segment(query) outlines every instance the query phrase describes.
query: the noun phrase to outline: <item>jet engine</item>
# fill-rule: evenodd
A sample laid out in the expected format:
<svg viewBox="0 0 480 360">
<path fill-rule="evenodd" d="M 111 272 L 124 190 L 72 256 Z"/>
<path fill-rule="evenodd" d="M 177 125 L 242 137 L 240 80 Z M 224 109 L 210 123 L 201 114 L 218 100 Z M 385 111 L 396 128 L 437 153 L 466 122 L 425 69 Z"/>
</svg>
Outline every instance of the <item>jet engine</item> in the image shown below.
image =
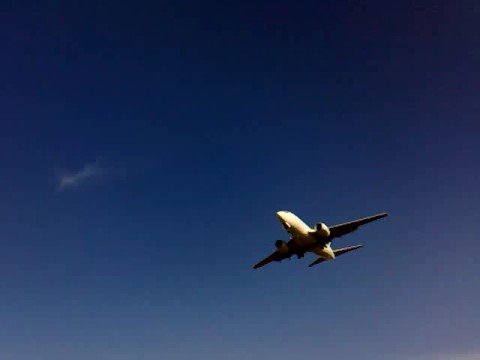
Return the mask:
<svg viewBox="0 0 480 360">
<path fill-rule="evenodd" d="M 282 240 L 278 240 L 274 242 L 278 252 L 283 253 L 287 253 L 289 250 L 288 244 L 284 241 Z"/>
<path fill-rule="evenodd" d="M 315 227 L 315 232 L 321 237 L 329 237 L 330 235 L 330 231 L 327 225 L 323 223 L 317 223 Z"/>
</svg>

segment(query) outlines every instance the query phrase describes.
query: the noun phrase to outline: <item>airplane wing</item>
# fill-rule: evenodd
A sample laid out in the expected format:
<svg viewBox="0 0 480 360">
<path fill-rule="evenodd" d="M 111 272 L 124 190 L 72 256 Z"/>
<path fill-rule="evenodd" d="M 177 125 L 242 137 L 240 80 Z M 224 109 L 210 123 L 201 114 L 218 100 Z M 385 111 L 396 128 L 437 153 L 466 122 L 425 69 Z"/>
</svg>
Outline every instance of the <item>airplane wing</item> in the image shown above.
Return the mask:
<svg viewBox="0 0 480 360">
<path fill-rule="evenodd" d="M 336 257 L 346 253 L 360 248 L 364 246 L 362 245 L 354 245 L 356 246 L 344 247 L 346 248 L 337 249 L 333 251 Z M 320 258 L 319 258 L 309 265 L 309 267 L 311 267 L 327 260 L 326 259 Z"/>
<path fill-rule="evenodd" d="M 330 230 L 330 239 L 337 238 L 350 233 L 356 230 L 361 226 L 368 223 L 372 222 L 387 216 L 387 213 L 381 213 L 372 216 L 345 223 L 341 224 L 335 225 L 329 228 Z"/>
<path fill-rule="evenodd" d="M 290 251 L 283 253 L 285 252 L 280 252 L 277 250 L 264 259 L 259 262 L 252 267 L 256 269 L 268 264 L 273 261 L 277 261 L 277 262 L 290 257 L 294 254 Z"/>
<path fill-rule="evenodd" d="M 278 262 L 287 258 L 289 258 L 293 255 L 296 255 L 299 259 L 303 257 L 308 249 L 301 247 L 299 247 L 294 240 L 290 240 L 287 244 L 287 248 L 278 249 L 267 257 L 256 264 L 255 264 L 253 268 L 256 269 L 268 264 L 273 261 L 277 261 Z"/>
</svg>

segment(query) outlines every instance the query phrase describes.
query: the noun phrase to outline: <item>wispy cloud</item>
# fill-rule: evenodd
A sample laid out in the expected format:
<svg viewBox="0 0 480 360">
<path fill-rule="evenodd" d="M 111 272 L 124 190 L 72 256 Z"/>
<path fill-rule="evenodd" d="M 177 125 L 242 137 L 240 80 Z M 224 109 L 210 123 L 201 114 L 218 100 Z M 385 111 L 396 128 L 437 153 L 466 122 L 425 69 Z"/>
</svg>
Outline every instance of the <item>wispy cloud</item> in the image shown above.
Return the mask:
<svg viewBox="0 0 480 360">
<path fill-rule="evenodd" d="M 480 359 L 480 352 L 476 352 L 474 353 L 467 353 L 447 354 L 443 354 L 427 355 L 411 358 L 408 359 L 415 360 L 476 360 Z"/>
<path fill-rule="evenodd" d="M 68 188 L 76 188 L 88 181 L 95 179 L 106 173 L 106 169 L 99 166 L 98 161 L 88 164 L 78 171 L 74 172 L 65 172 L 59 176 L 58 189 L 60 190 L 64 190 Z"/>
</svg>

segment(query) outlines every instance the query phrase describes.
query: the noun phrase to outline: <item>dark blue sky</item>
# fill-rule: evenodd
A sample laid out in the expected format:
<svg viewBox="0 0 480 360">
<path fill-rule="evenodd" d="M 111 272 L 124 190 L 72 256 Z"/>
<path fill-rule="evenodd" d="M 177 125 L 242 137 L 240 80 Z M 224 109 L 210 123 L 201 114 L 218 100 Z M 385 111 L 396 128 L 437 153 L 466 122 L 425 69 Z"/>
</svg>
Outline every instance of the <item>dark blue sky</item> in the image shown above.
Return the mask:
<svg viewBox="0 0 480 360">
<path fill-rule="evenodd" d="M 9 360 L 70 359 L 288 359 L 297 358 L 374 359 L 477 359 L 480 355 L 479 263 L 480 101 L 480 7 L 473 1 L 412 1 L 399 4 L 382 1 L 303 1 L 220 2 L 164 1 L 154 5 L 144 2 L 3 2 L 1 6 L 0 157 L 0 358 Z M 274 250 L 274 240 L 287 238 L 274 213 L 283 209 L 293 211 L 311 225 L 318 221 L 334 224 L 388 210 L 390 217 L 336 241 L 335 247 L 364 243 L 366 248 L 315 268 L 306 268 L 313 256 L 253 270 L 251 265 Z"/>
</svg>

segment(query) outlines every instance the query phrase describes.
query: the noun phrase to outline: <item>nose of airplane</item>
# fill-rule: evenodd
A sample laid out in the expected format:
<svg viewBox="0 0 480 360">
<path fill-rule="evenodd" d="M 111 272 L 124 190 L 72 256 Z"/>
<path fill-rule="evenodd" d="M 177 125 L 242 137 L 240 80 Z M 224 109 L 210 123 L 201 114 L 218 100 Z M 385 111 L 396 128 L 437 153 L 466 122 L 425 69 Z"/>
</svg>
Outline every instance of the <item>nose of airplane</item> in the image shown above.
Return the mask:
<svg viewBox="0 0 480 360">
<path fill-rule="evenodd" d="M 284 211 L 278 211 L 276 214 L 276 215 L 279 220 L 283 220 Z"/>
</svg>

